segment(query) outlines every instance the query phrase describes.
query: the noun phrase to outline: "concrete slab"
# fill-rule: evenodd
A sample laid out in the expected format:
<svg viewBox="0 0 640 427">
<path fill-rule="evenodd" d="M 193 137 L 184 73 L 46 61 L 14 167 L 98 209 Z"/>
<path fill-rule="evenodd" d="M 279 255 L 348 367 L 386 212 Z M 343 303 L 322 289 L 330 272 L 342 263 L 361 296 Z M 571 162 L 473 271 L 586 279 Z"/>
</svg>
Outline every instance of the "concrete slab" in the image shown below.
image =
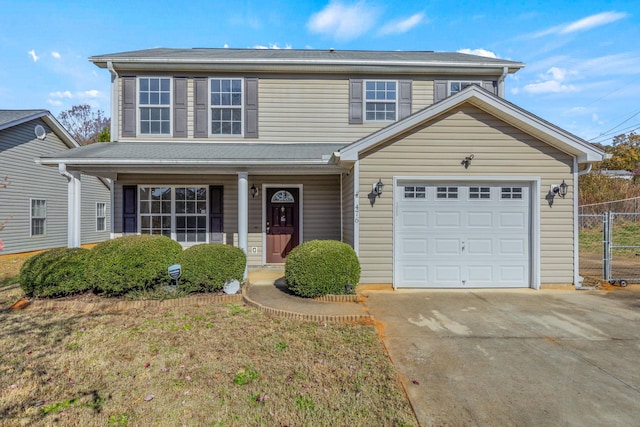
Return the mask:
<svg viewBox="0 0 640 427">
<path fill-rule="evenodd" d="M 434 290 L 366 291 L 366 306 L 381 326 L 383 340 L 398 371 L 421 425 L 428 426 L 562 425 L 571 426 L 598 425 L 638 425 L 640 418 L 640 362 L 640 287 L 630 286 L 624 293 L 593 291 L 558 290 L 481 290 L 440 291 Z"/>
</svg>

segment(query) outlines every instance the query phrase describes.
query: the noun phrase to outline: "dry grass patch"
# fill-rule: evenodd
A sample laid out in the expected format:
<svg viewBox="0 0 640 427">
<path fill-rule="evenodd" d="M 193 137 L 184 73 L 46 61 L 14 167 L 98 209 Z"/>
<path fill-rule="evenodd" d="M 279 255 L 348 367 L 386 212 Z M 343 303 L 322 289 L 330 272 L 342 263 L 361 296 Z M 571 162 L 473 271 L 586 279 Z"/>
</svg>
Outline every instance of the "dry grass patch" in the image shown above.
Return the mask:
<svg viewBox="0 0 640 427">
<path fill-rule="evenodd" d="M 362 425 L 415 425 L 415 419 L 375 330 L 372 326 L 322 324 L 270 317 L 241 305 L 230 304 L 143 310 L 136 312 L 82 315 L 58 311 L 0 311 L 0 425 L 129 425 L 288 426 L 317 425 L 345 426 Z"/>
</svg>

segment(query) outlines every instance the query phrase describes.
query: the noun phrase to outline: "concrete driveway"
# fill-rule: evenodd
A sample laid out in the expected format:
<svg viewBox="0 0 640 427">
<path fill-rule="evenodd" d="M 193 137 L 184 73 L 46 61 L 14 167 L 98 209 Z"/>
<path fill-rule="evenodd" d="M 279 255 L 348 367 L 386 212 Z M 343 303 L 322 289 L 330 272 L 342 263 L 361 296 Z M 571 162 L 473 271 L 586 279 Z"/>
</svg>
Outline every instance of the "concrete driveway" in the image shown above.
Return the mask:
<svg viewBox="0 0 640 427">
<path fill-rule="evenodd" d="M 640 426 L 640 284 L 609 291 L 544 290 L 416 291 L 365 291 L 367 308 L 382 325 L 385 345 L 401 377 L 420 424 L 426 426 Z"/>
</svg>

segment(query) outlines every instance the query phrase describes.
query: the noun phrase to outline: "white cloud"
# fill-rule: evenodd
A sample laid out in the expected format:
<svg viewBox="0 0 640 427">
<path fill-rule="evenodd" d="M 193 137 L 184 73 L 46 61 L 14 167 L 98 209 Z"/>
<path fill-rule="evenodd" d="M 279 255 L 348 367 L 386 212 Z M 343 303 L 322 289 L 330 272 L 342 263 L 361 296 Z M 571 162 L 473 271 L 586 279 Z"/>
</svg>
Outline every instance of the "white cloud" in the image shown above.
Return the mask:
<svg viewBox="0 0 640 427">
<path fill-rule="evenodd" d="M 592 15 L 567 24 L 552 27 L 533 34 L 530 37 L 537 38 L 553 34 L 568 34 L 580 31 L 584 31 L 618 21 L 627 17 L 628 13 L 608 12 L 604 12 Z"/>
<path fill-rule="evenodd" d="M 287 44 L 283 47 L 281 47 L 277 44 L 271 43 L 267 46 L 263 45 L 257 45 L 253 46 L 253 49 L 272 49 L 276 50 L 281 49 L 292 49 L 292 46 L 289 44 Z"/>
<path fill-rule="evenodd" d="M 229 46 L 226 42 L 223 46 L 223 48 L 228 49 L 229 47 Z"/>
<path fill-rule="evenodd" d="M 61 54 L 59 52 L 55 51 L 53 51 L 52 53 L 51 51 L 51 56 L 56 59 L 61 59 Z"/>
<path fill-rule="evenodd" d="M 568 75 L 572 75 L 576 73 L 567 71 L 567 70 L 555 67 L 551 67 L 545 74 L 539 76 L 540 81 L 528 84 L 524 86 L 523 90 L 531 94 L 556 93 L 576 92 L 578 89 L 573 85 L 564 83 Z"/>
<path fill-rule="evenodd" d="M 93 89 L 95 90 L 89 90 L 82 92 L 78 93 L 76 96 L 80 98 L 97 98 L 102 96 L 102 94 L 100 91 Z"/>
<path fill-rule="evenodd" d="M 496 54 L 493 52 L 483 49 L 471 49 L 466 48 L 456 51 L 459 53 L 469 54 L 479 56 L 491 58 L 498 58 Z"/>
<path fill-rule="evenodd" d="M 56 100 L 48 99 L 47 102 L 51 105 L 57 107 L 62 106 L 63 104 L 60 100 Z"/>
<path fill-rule="evenodd" d="M 586 30 L 618 21 L 627 17 L 627 13 L 607 12 L 603 12 L 598 14 L 592 15 L 569 24 L 563 27 L 560 33 L 563 34 Z"/>
<path fill-rule="evenodd" d="M 312 32 L 331 37 L 336 40 L 341 41 L 346 41 L 355 39 L 369 31 L 376 23 L 378 15 L 378 8 L 368 5 L 363 1 L 348 5 L 344 4 L 339 1 L 333 1 L 321 11 L 312 15 L 307 24 L 308 29 Z"/>
<path fill-rule="evenodd" d="M 36 54 L 34 49 L 33 49 L 28 52 L 27 52 L 31 57 L 34 62 L 37 62 L 39 58 Z"/>
<path fill-rule="evenodd" d="M 405 33 L 425 21 L 425 13 L 416 13 L 410 17 L 403 20 L 399 20 L 390 22 L 384 25 L 379 32 L 380 35 L 395 34 L 400 34 Z"/>
<path fill-rule="evenodd" d="M 73 96 L 71 92 L 69 91 L 56 91 L 58 92 L 53 92 L 49 93 L 49 96 L 53 98 L 73 98 Z"/>
</svg>

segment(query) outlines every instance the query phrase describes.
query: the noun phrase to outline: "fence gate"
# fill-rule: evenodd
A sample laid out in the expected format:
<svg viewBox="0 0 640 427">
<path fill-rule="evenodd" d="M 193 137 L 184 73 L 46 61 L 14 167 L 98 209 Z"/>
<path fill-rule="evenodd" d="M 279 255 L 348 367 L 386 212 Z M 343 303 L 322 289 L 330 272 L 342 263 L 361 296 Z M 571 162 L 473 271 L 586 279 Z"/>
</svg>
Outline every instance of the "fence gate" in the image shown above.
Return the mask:
<svg viewBox="0 0 640 427">
<path fill-rule="evenodd" d="M 617 283 L 622 286 L 626 286 L 629 281 L 640 281 L 640 226 L 637 213 L 623 213 L 605 212 L 603 215 L 603 273 L 605 280 L 612 284 Z"/>
<path fill-rule="evenodd" d="M 580 258 L 579 263 L 580 275 L 600 278 L 623 286 L 632 281 L 640 281 L 640 214 L 636 212 L 629 213 L 621 212 L 603 212 L 603 213 L 579 214 L 580 242 Z"/>
</svg>

